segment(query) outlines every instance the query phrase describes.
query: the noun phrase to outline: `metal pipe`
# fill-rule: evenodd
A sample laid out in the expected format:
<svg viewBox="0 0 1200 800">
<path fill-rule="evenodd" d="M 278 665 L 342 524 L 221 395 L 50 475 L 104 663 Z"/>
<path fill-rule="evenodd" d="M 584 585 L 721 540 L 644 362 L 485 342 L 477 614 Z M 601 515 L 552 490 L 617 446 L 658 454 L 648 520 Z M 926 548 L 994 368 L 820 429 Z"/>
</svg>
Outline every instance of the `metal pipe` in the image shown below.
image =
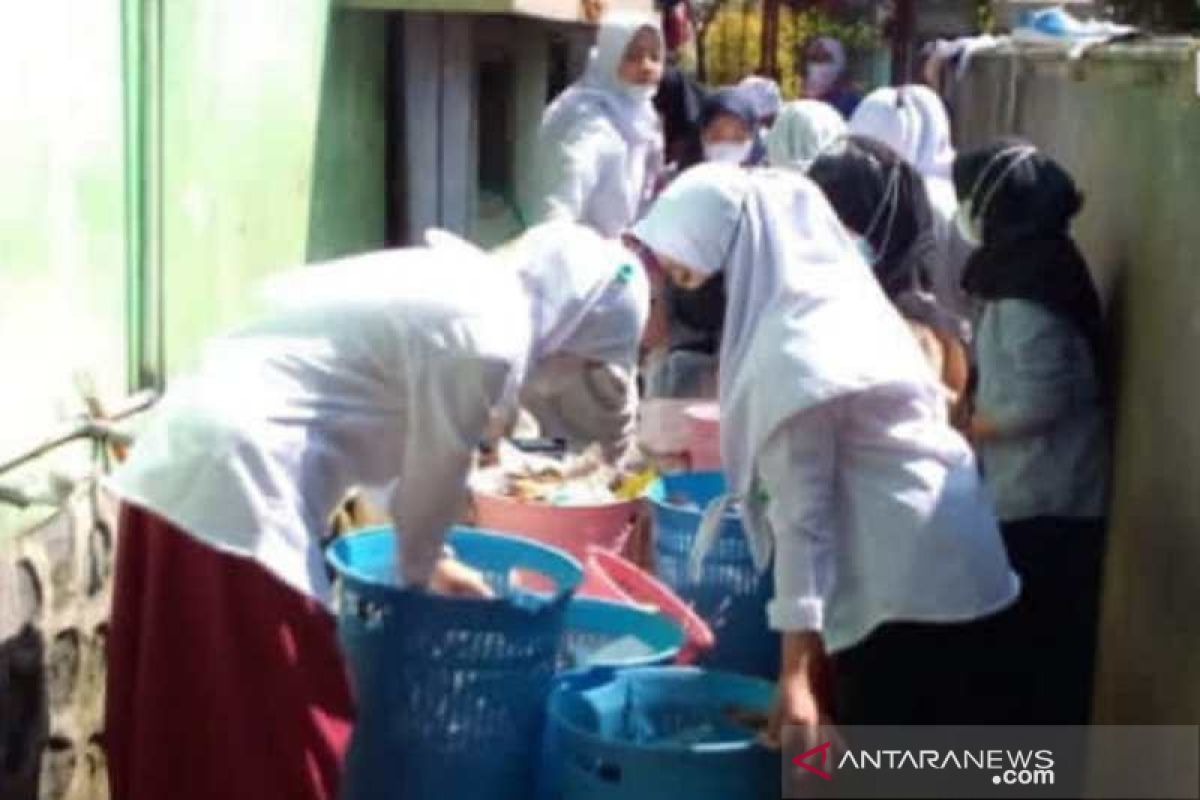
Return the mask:
<svg viewBox="0 0 1200 800">
<path fill-rule="evenodd" d="M 127 445 L 132 438 L 115 430 L 111 423 L 125 419 L 149 408 L 158 399 L 158 393 L 151 389 L 133 394 L 117 407 L 103 420 L 86 417 L 79 421 L 56 432 L 40 443 L 0 463 L 0 475 L 36 459 L 61 446 L 77 440 L 88 438 L 103 441 L 114 441 Z"/>
</svg>

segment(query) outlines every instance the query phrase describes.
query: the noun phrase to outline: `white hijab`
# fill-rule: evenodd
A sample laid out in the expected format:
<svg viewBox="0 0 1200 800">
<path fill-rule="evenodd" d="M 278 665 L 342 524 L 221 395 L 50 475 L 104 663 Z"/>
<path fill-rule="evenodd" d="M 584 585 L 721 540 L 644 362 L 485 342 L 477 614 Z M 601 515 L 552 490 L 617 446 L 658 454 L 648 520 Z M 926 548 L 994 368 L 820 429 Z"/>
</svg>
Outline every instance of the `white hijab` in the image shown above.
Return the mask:
<svg viewBox="0 0 1200 800">
<path fill-rule="evenodd" d="M 951 142 L 951 126 L 946 108 L 937 94 L 927 87 L 915 85 L 896 88 L 882 88 L 873 92 L 858 106 L 850 121 L 850 132 L 869 137 L 886 144 L 923 175 L 929 178 L 949 179 L 955 155 Z"/>
<path fill-rule="evenodd" d="M 651 249 L 705 273 L 725 272 L 728 300 L 721 354 L 720 384 L 722 457 L 732 496 L 745 501 L 745 525 L 756 565 L 763 570 L 769 562 L 773 542 L 757 482 L 756 461 L 771 437 L 795 415 L 830 400 L 869 389 L 891 385 L 930 385 L 937 383 L 908 328 L 891 305 L 818 187 L 793 172 L 770 170 L 748 172 L 722 165 L 702 165 L 683 174 L 667 189 L 633 233 Z M 700 540 L 711 539 L 724 507 L 710 508 Z M 703 552 L 706 542 L 699 541 L 696 551 Z"/>
<path fill-rule="evenodd" d="M 915 167 L 920 144 L 921 118 L 917 109 L 905 92 L 893 87 L 885 87 L 873 91 L 858 105 L 849 122 L 849 129 L 852 134 L 869 137 L 888 146 L 907 162 Z"/>
<path fill-rule="evenodd" d="M 490 262 L 489 267 L 515 269 L 527 294 L 532 328 L 532 344 L 528 363 L 518 370 L 506 391 L 504 405 L 514 405 L 521 383 L 537 365 L 553 355 L 565 354 L 627 368 L 636 364 L 641 336 L 649 316 L 650 290 L 648 278 L 637 257 L 617 241 L 605 239 L 588 227 L 571 222 L 557 221 L 537 225 L 499 252 L 491 255 L 453 234 L 439 230 L 427 231 L 426 238 L 431 247 L 456 251 L 462 258 Z M 469 285 L 459 290 L 471 292 Z"/>
<path fill-rule="evenodd" d="M 775 116 L 779 113 L 782 103 L 782 93 L 779 86 L 775 81 L 762 76 L 753 75 L 744 79 L 738 84 L 738 88 L 744 90 L 753 100 L 755 112 L 760 122 L 764 120 Z"/>
<path fill-rule="evenodd" d="M 659 120 L 651 99 L 638 100 L 628 93 L 618 74 L 625 52 L 636 35 L 644 29 L 652 29 L 665 53 L 665 44 L 658 19 L 653 15 L 634 12 L 616 12 L 607 14 L 601 22 L 596 44 L 591 52 L 588 65 L 582 78 L 564 91 L 546 110 L 543 120 L 543 129 L 552 133 L 570 128 L 580 117 L 602 113 L 610 119 L 630 146 L 655 146 L 661 142 Z"/>
<path fill-rule="evenodd" d="M 801 100 L 787 103 L 782 108 L 766 139 L 769 162 L 775 167 L 796 169 L 805 172 L 820 155 L 835 154 L 839 150 L 838 143 L 844 139 L 847 129 L 846 123 L 839 112 L 830 104 L 817 100 Z"/>
<path fill-rule="evenodd" d="M 921 120 L 920 133 L 915 165 L 922 174 L 931 178 L 951 179 L 953 165 L 956 155 L 952 142 L 952 127 L 948 111 L 940 96 L 929 87 L 920 85 L 907 86 L 907 93 Z"/>
</svg>

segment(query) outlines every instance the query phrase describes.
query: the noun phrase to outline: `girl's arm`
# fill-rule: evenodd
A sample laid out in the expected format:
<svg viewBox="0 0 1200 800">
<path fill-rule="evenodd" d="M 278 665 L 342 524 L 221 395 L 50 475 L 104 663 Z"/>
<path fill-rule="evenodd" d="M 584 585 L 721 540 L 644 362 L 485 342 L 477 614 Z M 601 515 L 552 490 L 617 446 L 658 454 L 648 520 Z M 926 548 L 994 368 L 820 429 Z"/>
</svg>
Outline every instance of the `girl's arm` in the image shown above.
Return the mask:
<svg viewBox="0 0 1200 800">
<path fill-rule="evenodd" d="M 1003 300 L 997 302 L 993 312 L 997 326 L 994 357 L 989 359 L 986 350 L 980 352 L 980 371 L 1003 368 L 1006 374 L 989 376 L 991 381 L 1002 380 L 1006 385 L 1005 400 L 976 411 L 967 434 L 976 441 L 1018 437 L 1036 433 L 1052 425 L 1070 411 L 1083 371 L 1089 368 L 1086 346 L 1066 321 L 1033 302 L 1018 300 Z"/>
<path fill-rule="evenodd" d="M 777 713 L 773 717 L 770 735 L 778 744 L 782 726 L 794 724 L 816 739 L 818 728 L 827 722 L 830 701 L 826 677 L 828 669 L 821 633 L 824 627 L 825 598 L 833 582 L 836 540 L 836 436 L 839 406 L 836 401 L 799 414 L 770 440 L 758 463 L 760 477 L 769 495 L 768 516 L 775 535 L 775 595 L 768 607 L 770 626 L 783 633 L 783 652 L 779 682 Z"/>
</svg>

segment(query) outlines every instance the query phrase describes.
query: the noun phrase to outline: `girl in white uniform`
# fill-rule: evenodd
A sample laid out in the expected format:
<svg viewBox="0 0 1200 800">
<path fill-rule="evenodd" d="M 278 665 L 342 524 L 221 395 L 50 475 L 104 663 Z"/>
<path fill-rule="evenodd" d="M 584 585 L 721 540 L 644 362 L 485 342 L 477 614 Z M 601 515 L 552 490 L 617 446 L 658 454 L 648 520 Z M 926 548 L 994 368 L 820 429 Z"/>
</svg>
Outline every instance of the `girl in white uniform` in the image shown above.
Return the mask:
<svg viewBox="0 0 1200 800">
<path fill-rule="evenodd" d="M 507 261 L 451 244 L 362 255 L 289 273 L 273 284 L 271 310 L 262 320 L 213 343 L 199 372 L 173 384 L 128 462 L 110 481 L 124 502 L 110 642 L 107 728 L 113 796 L 128 799 L 334 798 L 353 713 L 328 605 L 329 587 L 320 545 L 330 514 L 350 486 L 391 487 L 389 507 L 398 535 L 400 581 L 450 592 L 487 592 L 479 577 L 443 555 L 443 538 L 460 513 L 470 460 L 495 408 L 515 404 L 520 385 L 544 363 L 561 354 L 632 369 L 648 309 L 648 283 L 635 255 L 578 225 L 554 224 L 532 229 Z"/>
<path fill-rule="evenodd" d="M 978 305 L 962 286 L 965 264 L 974 247 L 962 238 L 954 223 L 958 202 L 951 176 L 951 169 L 956 155 L 951 140 L 951 124 L 945 105 L 932 89 L 917 84 L 896 88 L 882 88 L 871 93 L 860 105 L 850 121 L 850 132 L 872 138 L 887 145 L 922 175 L 933 212 L 933 235 L 938 248 L 937 256 L 931 263 L 932 290 L 941 305 L 964 320 L 974 322 L 978 315 Z"/>
<path fill-rule="evenodd" d="M 767 609 L 771 625 L 785 634 L 777 723 L 795 723 L 814 735 L 820 722 L 831 717 L 850 724 L 966 722 L 985 717 L 986 691 L 964 686 L 964 676 L 979 677 L 973 621 L 993 614 L 1011 604 L 1019 592 L 970 448 L 948 423 L 938 379 L 818 188 L 792 171 L 749 172 L 708 164 L 679 177 L 632 232 L 677 282 L 690 283 L 721 270 L 726 276 L 728 301 L 721 355 L 722 458 L 732 494 L 742 502 L 746 530 L 757 565 L 765 570 L 774 554 L 776 596 Z M 820 690 L 828 654 L 837 662 L 837 705 Z M 696 549 L 701 554 L 717 529 L 724 502 L 710 509 Z"/>
<path fill-rule="evenodd" d="M 524 206 L 529 222 L 563 219 L 589 226 L 605 237 L 617 237 L 638 217 L 648 202 L 664 162 L 661 126 L 652 102 L 663 74 L 664 43 L 657 19 L 650 15 L 622 12 L 604 17 L 585 75 L 556 99 L 545 112 L 539 136 L 536 169 L 527 186 Z"/>
</svg>

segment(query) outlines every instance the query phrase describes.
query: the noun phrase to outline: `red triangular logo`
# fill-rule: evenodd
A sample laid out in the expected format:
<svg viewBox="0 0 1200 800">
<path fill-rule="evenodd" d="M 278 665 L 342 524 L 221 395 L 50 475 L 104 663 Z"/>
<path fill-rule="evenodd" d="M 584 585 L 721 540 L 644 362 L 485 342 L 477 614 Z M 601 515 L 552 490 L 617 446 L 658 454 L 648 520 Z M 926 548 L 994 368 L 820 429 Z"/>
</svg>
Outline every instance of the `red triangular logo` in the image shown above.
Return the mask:
<svg viewBox="0 0 1200 800">
<path fill-rule="evenodd" d="M 832 780 L 832 776 L 823 770 L 806 762 L 808 758 L 818 754 L 820 755 L 820 763 L 822 767 L 825 765 L 832 743 L 830 741 L 809 750 L 792 758 L 792 764 L 820 777 L 828 781 Z"/>
</svg>

